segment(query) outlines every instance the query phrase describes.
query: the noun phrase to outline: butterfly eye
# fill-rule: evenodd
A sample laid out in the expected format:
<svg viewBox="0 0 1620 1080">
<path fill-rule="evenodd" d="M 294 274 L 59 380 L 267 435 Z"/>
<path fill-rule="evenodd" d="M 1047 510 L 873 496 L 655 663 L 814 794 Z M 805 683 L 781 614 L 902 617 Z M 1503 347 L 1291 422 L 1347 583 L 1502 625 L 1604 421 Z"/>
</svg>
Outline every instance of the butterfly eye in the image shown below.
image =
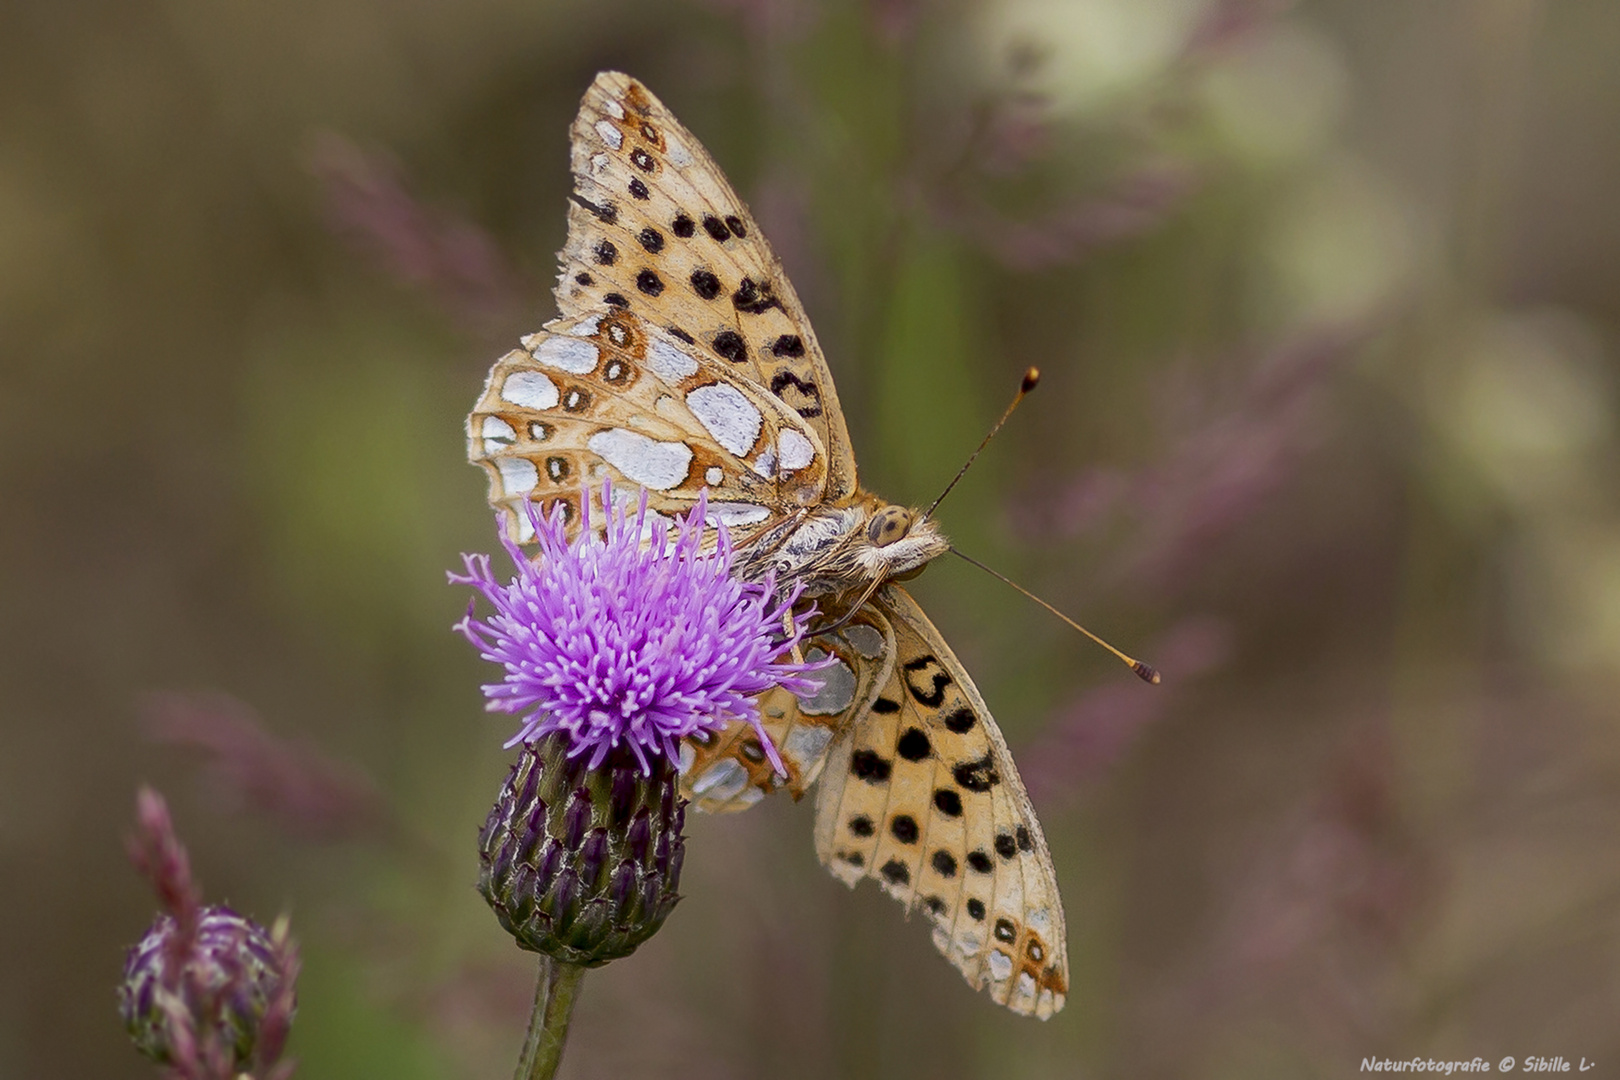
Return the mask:
<svg viewBox="0 0 1620 1080">
<path fill-rule="evenodd" d="M 911 512 L 902 507 L 891 505 L 885 507 L 874 516 L 867 527 L 869 539 L 876 547 L 883 547 L 903 538 L 908 533 L 912 518 Z"/>
</svg>

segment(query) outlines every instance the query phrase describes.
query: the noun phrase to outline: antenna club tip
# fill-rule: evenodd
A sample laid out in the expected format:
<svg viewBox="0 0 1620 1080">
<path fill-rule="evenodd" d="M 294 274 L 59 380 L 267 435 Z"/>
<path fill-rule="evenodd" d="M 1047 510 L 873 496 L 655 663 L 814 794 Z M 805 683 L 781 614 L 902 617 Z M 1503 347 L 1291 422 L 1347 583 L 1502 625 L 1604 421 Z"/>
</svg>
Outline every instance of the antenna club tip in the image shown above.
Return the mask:
<svg viewBox="0 0 1620 1080">
<path fill-rule="evenodd" d="M 1141 661 L 1134 661 L 1131 666 L 1135 674 L 1144 681 L 1154 685 L 1159 685 L 1162 680 L 1159 671 L 1152 666 Z"/>
<path fill-rule="evenodd" d="M 1026 393 L 1030 392 L 1038 385 L 1040 378 L 1040 372 L 1037 367 L 1031 366 L 1026 371 L 1023 377 L 1021 385 L 1021 392 Z"/>
</svg>

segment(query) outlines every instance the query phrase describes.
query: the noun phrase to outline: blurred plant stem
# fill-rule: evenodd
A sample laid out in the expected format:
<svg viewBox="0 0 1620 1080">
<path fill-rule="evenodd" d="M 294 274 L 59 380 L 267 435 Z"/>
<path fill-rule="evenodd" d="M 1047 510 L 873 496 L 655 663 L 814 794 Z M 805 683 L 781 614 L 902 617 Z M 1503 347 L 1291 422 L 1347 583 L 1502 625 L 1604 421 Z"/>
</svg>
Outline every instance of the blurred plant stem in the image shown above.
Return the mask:
<svg viewBox="0 0 1620 1080">
<path fill-rule="evenodd" d="M 522 1056 L 513 1080 L 550 1080 L 556 1073 L 566 1040 L 576 997 L 586 967 L 541 955 L 532 1011 Z"/>
</svg>

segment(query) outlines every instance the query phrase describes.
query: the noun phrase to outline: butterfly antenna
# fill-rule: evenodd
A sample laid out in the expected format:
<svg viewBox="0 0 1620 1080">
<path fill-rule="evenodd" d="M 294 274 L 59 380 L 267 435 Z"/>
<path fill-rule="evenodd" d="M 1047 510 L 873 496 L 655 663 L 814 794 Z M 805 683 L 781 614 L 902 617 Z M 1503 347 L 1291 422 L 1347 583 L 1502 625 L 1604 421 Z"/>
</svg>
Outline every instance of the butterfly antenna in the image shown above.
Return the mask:
<svg viewBox="0 0 1620 1080">
<path fill-rule="evenodd" d="M 1085 628 L 1050 604 L 1001 573 L 952 546 L 951 552 L 1006 584 L 1044 608 L 1128 665 L 1137 676 L 1146 682 L 1156 685 L 1161 681 L 1160 674 L 1156 668 L 1126 654 Z"/>
<path fill-rule="evenodd" d="M 1027 369 L 1023 377 L 1018 391 L 1003 413 L 963 465 L 956 475 L 922 515 L 922 519 L 931 518 L 934 511 L 962 478 L 986 446 L 998 432 L 1026 396 L 1038 385 L 1040 374 L 1038 368 L 1032 366 Z"/>
</svg>

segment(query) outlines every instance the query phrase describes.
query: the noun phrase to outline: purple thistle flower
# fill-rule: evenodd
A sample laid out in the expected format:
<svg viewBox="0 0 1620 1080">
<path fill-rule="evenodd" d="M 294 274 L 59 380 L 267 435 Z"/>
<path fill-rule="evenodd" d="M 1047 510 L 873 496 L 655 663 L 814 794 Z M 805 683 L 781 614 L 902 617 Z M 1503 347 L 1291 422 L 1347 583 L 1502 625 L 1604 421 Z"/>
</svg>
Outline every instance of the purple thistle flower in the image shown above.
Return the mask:
<svg viewBox="0 0 1620 1080">
<path fill-rule="evenodd" d="M 279 1061 L 296 1011 L 296 982 L 301 962 L 284 917 L 270 931 L 224 906 L 202 906 L 186 851 L 174 831 L 165 801 L 156 792 L 143 787 L 138 795 L 138 830 L 130 841 L 130 854 L 138 869 L 152 880 L 165 909 L 138 945 L 128 951 L 119 997 L 121 1013 L 136 1048 L 167 1068 L 164 1074 L 177 1080 L 229 1080 L 250 1071 L 261 1080 L 285 1080 L 292 1075 L 293 1063 Z"/>
<path fill-rule="evenodd" d="M 483 686 L 489 711 L 526 714 L 507 747 L 559 731 L 570 739 L 569 758 L 590 752 L 588 768 L 597 769 L 615 747 L 627 748 L 647 775 L 654 755 L 677 761 L 679 740 L 694 734 L 716 732 L 735 719 L 752 724 L 776 770 L 784 769 L 762 726 L 755 697 L 779 685 L 795 693 L 813 693 L 819 685 L 804 675 L 825 663 L 779 662 L 801 639 L 813 611 L 793 614 L 798 585 L 778 597 L 772 575 L 756 583 L 731 578 L 732 546 L 723 525 L 712 553 L 703 550 L 706 495 L 674 529 L 648 511 L 646 491 L 633 518 L 622 508 L 609 512 L 602 538 L 591 528 L 589 498 L 581 498 L 585 518 L 577 539 L 568 542 L 560 509 L 545 520 L 529 508 L 540 552 L 531 562 L 501 531 L 502 540 L 519 573 L 504 586 L 493 577 L 488 555 L 463 555 L 466 574 L 449 573 L 451 582 L 475 587 L 496 609 L 488 619 L 475 619 L 472 606 L 454 628 L 474 644 L 483 658 L 506 668 L 504 681 Z M 603 485 L 603 506 L 611 505 L 611 485 Z"/>
</svg>

